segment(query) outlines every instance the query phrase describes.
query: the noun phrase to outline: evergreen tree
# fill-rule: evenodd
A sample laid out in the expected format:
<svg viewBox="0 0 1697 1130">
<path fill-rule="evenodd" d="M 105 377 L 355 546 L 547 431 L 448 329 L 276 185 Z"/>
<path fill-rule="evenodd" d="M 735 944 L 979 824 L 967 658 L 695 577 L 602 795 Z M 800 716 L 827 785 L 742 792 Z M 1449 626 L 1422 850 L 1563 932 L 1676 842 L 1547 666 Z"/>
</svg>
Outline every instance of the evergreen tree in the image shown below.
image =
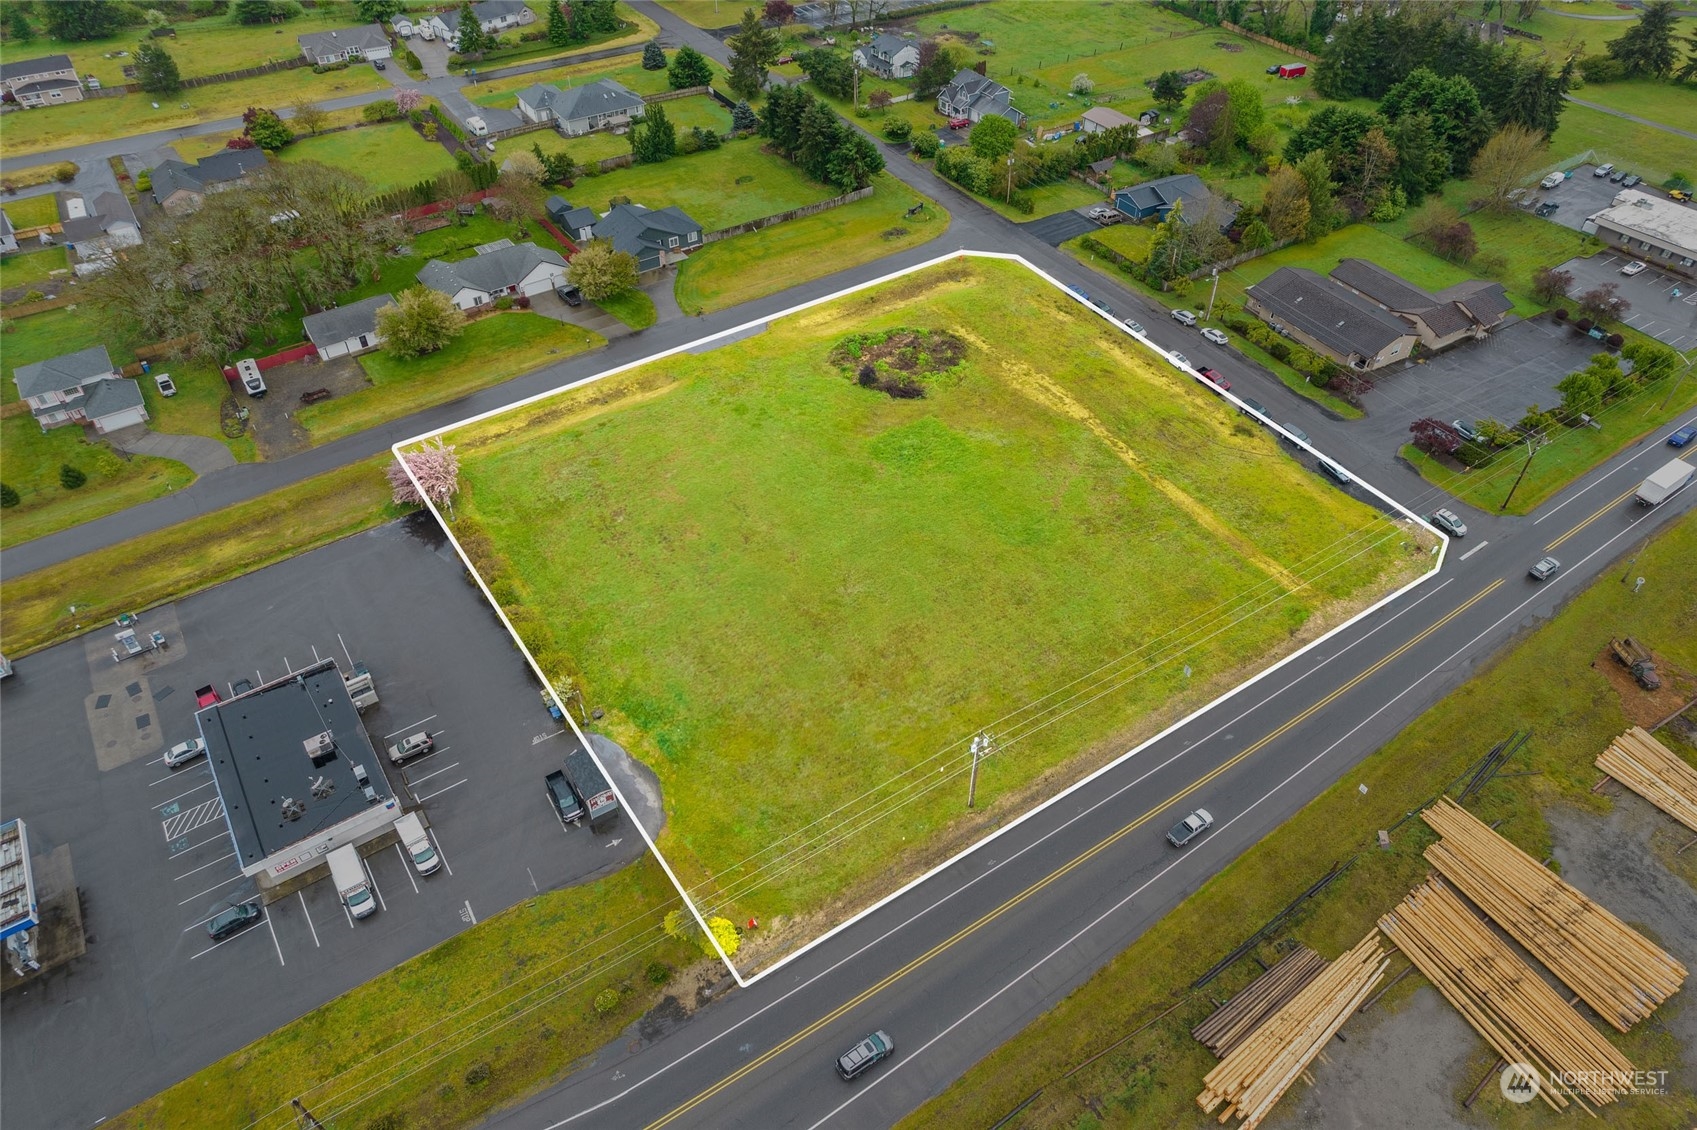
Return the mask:
<svg viewBox="0 0 1697 1130">
<path fill-rule="evenodd" d="M 104 38 L 116 34 L 124 21 L 119 5 L 109 0 L 75 0 L 75 2 L 49 3 L 38 9 L 50 36 L 55 39 L 78 41 Z"/>
<path fill-rule="evenodd" d="M 933 100 L 942 88 L 951 81 L 961 65 L 961 58 L 953 48 L 939 44 L 933 40 L 926 40 L 919 46 L 919 61 L 914 78 L 915 97 L 921 100 Z"/>
<path fill-rule="evenodd" d="M 1166 71 L 1158 75 L 1152 89 L 1154 101 L 1169 112 L 1178 107 L 1184 101 L 1186 88 L 1182 75 L 1175 71 Z"/>
<path fill-rule="evenodd" d="M 584 18 L 587 29 L 590 34 L 610 33 L 618 30 L 621 22 L 616 12 L 616 0 L 578 0 L 574 7 L 581 6 L 584 10 Z"/>
<path fill-rule="evenodd" d="M 832 152 L 837 148 L 842 127 L 838 118 L 825 104 L 809 98 L 807 106 L 800 115 L 797 125 L 797 143 L 793 159 L 811 179 L 822 182 L 827 181 Z"/>
<path fill-rule="evenodd" d="M 134 56 L 139 83 L 144 92 L 171 95 L 183 89 L 178 66 L 160 42 L 150 37 L 139 45 Z"/>
<path fill-rule="evenodd" d="M 237 22 L 242 24 L 253 25 L 271 22 L 278 19 L 287 19 L 300 13 L 300 6 L 275 0 L 236 0 L 231 10 Z"/>
<path fill-rule="evenodd" d="M 1413 111 L 1429 114 L 1440 143 L 1449 155 L 1449 172 L 1456 175 L 1465 172 L 1474 155 L 1491 135 L 1491 120 L 1481 104 L 1477 91 L 1469 80 L 1459 75 L 1444 78 L 1422 66 L 1387 92 L 1380 105 L 1381 113 L 1392 122 Z"/>
<path fill-rule="evenodd" d="M 79 469 L 69 464 L 62 464 L 59 473 L 59 479 L 62 487 L 67 490 L 74 490 L 79 488 L 87 482 L 87 475 Z"/>
<path fill-rule="evenodd" d="M 829 97 L 847 100 L 853 95 L 855 81 L 853 64 L 848 57 L 831 50 L 821 48 L 802 52 L 795 60 L 817 90 Z"/>
<path fill-rule="evenodd" d="M 566 15 L 557 0 L 549 0 L 547 17 L 546 34 L 548 41 L 555 46 L 566 46 L 572 42 L 571 27 Z"/>
<path fill-rule="evenodd" d="M 1675 76 L 1676 81 L 1687 82 L 1697 78 L 1697 32 L 1685 38 L 1687 59 Z M 1573 66 L 1573 60 L 1569 60 L 1569 67 Z"/>
<path fill-rule="evenodd" d="M 21 7 L 15 5 L 10 8 L 7 18 L 7 35 L 12 43 L 20 45 L 30 43 L 35 37 L 35 33 Z"/>
<path fill-rule="evenodd" d="M 402 0 L 355 0 L 355 7 L 361 21 L 373 23 L 386 23 L 402 12 L 405 6 Z"/>
<path fill-rule="evenodd" d="M 1430 115 L 1422 111 L 1407 114 L 1388 126 L 1386 132 L 1397 153 L 1397 161 L 1393 175 L 1394 183 L 1402 189 L 1410 203 L 1418 203 L 1429 193 L 1438 191 L 1449 174 L 1451 159 L 1439 140 Z"/>
<path fill-rule="evenodd" d="M 459 10 L 459 22 L 455 41 L 454 50 L 463 57 L 480 53 L 486 46 L 486 38 L 469 0 L 463 0 Z"/>
<path fill-rule="evenodd" d="M 707 58 L 694 48 L 685 43 L 675 53 L 668 69 L 669 85 L 674 90 L 706 85 L 712 81 L 712 71 Z"/>
<path fill-rule="evenodd" d="M 873 176 L 884 168 L 885 162 L 877 147 L 861 133 L 845 126 L 841 129 L 843 135 L 827 160 L 827 179 L 833 186 L 846 193 L 868 187 Z"/>
<path fill-rule="evenodd" d="M 634 122 L 629 136 L 634 160 L 640 164 L 664 162 L 674 156 L 677 150 L 675 128 L 668 120 L 663 105 L 656 104 L 648 108 L 643 116 Z"/>
<path fill-rule="evenodd" d="M 756 97 L 765 86 L 768 68 L 780 53 L 780 42 L 775 32 L 765 26 L 758 11 L 749 7 L 744 12 L 738 31 L 727 40 L 732 48 L 729 84 L 733 92 L 746 99 Z"/>
<path fill-rule="evenodd" d="M 642 67 L 646 70 L 663 70 L 667 68 L 667 62 L 664 52 L 657 41 L 651 40 L 644 47 L 642 59 Z"/>
<path fill-rule="evenodd" d="M 753 131 L 758 129 L 759 121 L 753 110 L 746 101 L 740 101 L 732 108 L 732 130 L 739 133 Z"/>
<path fill-rule="evenodd" d="M 10 508 L 19 505 L 21 501 L 21 496 L 15 488 L 8 484 L 0 483 L 0 508 Z"/>
<path fill-rule="evenodd" d="M 1627 78 L 1650 77 L 1665 79 L 1670 75 L 1677 60 L 1677 54 L 1673 40 L 1674 25 L 1678 17 L 1673 0 L 1654 0 L 1645 7 L 1639 20 L 1623 37 L 1606 42 L 1607 52 L 1621 63 Z"/>
</svg>

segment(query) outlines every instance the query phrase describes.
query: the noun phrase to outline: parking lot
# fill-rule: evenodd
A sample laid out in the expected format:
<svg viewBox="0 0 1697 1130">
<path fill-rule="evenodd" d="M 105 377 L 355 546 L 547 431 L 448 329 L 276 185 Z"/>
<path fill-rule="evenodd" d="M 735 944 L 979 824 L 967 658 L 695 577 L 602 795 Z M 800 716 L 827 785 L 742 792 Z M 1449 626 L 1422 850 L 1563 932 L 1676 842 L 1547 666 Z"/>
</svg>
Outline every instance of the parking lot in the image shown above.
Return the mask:
<svg viewBox="0 0 1697 1130">
<path fill-rule="evenodd" d="M 1559 206 L 1543 218 L 1579 232 L 1587 217 L 1610 206 L 1617 194 L 1623 190 L 1623 185 L 1594 175 L 1596 166 L 1585 164 L 1576 168 L 1570 177 L 1552 190 L 1535 189 L 1533 195 L 1521 205 L 1534 207 L 1543 203 L 1553 203 Z M 1665 197 L 1665 192 L 1645 183 L 1633 186 L 1634 190 Z"/>
<path fill-rule="evenodd" d="M 1573 273 L 1574 281 L 1569 295 L 1578 295 L 1602 283 L 1616 283 L 1620 295 L 1631 304 L 1622 322 L 1682 352 L 1697 347 L 1697 282 L 1659 270 L 1653 260 L 1647 260 L 1646 270 L 1632 276 L 1621 275 L 1621 269 L 1634 260 L 1625 252 L 1607 250 L 1591 257 L 1569 260 L 1559 269 Z"/>
<path fill-rule="evenodd" d="M 8 1124 L 90 1126 L 477 922 L 544 890 L 605 874 L 641 854 L 643 843 L 623 814 L 601 832 L 563 828 L 544 794 L 542 775 L 559 766 L 572 739 L 548 714 L 521 657 L 436 530 L 422 522 L 393 523 L 142 615 L 140 630 L 164 632 L 169 649 L 115 663 L 111 626 L 22 660 L 3 689 L 6 729 L 3 765 L 9 814 L 27 819 L 37 855 L 68 844 L 84 904 L 88 954 L 6 997 L 4 1063 Z M 165 749 L 196 734 L 194 688 L 212 681 L 226 694 L 238 678 L 260 683 L 329 657 L 368 664 L 382 700 L 362 717 L 374 746 L 424 728 L 437 737 L 436 749 L 398 769 L 382 764 L 407 807 L 419 804 L 445 867 L 423 878 L 394 844 L 364 859 L 381 912 L 355 924 L 327 881 L 315 882 L 266 904 L 261 920 L 219 942 L 209 939 L 204 923 L 230 905 L 262 901 L 255 884 L 241 875 L 205 758 L 171 771 L 161 762 Z M 652 828 L 660 800 L 652 778 L 623 760 L 614 778 Z"/>
</svg>

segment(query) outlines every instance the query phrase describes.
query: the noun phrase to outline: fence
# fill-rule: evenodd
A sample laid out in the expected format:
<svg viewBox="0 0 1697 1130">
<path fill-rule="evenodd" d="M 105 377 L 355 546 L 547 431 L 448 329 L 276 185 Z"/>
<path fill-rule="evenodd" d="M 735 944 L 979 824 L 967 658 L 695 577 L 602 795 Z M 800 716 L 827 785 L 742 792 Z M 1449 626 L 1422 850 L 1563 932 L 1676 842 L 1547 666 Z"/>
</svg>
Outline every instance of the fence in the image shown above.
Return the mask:
<svg viewBox="0 0 1697 1130">
<path fill-rule="evenodd" d="M 642 100 L 648 104 L 659 103 L 681 98 L 708 94 L 712 89 L 708 84 L 651 94 L 643 95 Z"/>
<path fill-rule="evenodd" d="M 634 156 L 629 153 L 603 159 L 598 162 L 598 167 L 602 174 L 613 170 L 630 166 L 634 163 Z"/>
<path fill-rule="evenodd" d="M 4 307 L 4 314 L 8 319 L 22 317 L 71 305 L 77 301 L 77 294 L 66 294 L 57 297 L 44 299 L 34 302 L 9 305 Z"/>
<path fill-rule="evenodd" d="M 794 219 L 809 216 L 866 198 L 872 194 L 874 188 L 868 187 L 821 202 L 764 217 L 731 227 L 704 234 L 702 241 L 706 244 L 737 235 L 759 230 L 772 225 Z"/>
<path fill-rule="evenodd" d="M 1265 248 L 1248 251 L 1224 260 L 1213 263 L 1190 273 L 1187 277 L 1195 279 L 1210 275 L 1214 270 L 1225 272 L 1243 263 L 1286 247 L 1296 240 L 1289 238 L 1276 240 Z"/>
<path fill-rule="evenodd" d="M 540 225 L 556 239 L 564 249 L 565 258 L 569 259 L 577 254 L 579 245 L 545 217 L 539 216 L 535 218 Z"/>
<path fill-rule="evenodd" d="M 281 365 L 300 361 L 310 356 L 316 356 L 316 347 L 309 343 L 304 343 L 280 352 L 256 360 L 257 366 L 262 372 Z M 227 381 L 235 381 L 238 377 L 237 370 L 232 366 L 225 366 L 222 371 Z"/>
<path fill-rule="evenodd" d="M 301 55 L 287 59 L 279 60 L 254 67 L 185 79 L 180 82 L 183 89 L 191 89 L 313 65 Z M 106 98 L 143 93 L 139 81 L 93 90 L 85 90 L 85 98 Z"/>
<path fill-rule="evenodd" d="M 487 137 L 492 140 L 499 140 L 528 133 L 555 129 L 555 124 L 552 120 L 543 122 L 526 122 L 514 127 L 496 131 L 488 132 Z"/>
<path fill-rule="evenodd" d="M 1223 29 L 1310 62 L 1319 63 L 1320 57 L 1312 53 L 1264 35 L 1250 31 L 1244 27 L 1228 21 L 1223 21 L 1219 26 Z"/>
</svg>

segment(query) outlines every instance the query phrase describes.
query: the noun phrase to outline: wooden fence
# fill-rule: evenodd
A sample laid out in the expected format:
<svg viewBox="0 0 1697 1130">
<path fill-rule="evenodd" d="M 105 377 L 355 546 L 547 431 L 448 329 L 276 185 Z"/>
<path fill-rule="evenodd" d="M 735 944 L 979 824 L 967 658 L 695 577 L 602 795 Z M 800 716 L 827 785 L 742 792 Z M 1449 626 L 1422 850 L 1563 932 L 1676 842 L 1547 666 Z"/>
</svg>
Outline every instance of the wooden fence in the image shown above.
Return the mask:
<svg viewBox="0 0 1697 1130">
<path fill-rule="evenodd" d="M 824 201 L 764 217 L 726 228 L 704 234 L 702 240 L 705 245 L 722 239 L 758 230 L 779 223 L 816 214 L 866 198 L 874 192 L 873 187 L 868 187 Z"/>
<path fill-rule="evenodd" d="M 182 79 L 182 89 L 191 89 L 273 73 L 313 65 L 301 55 L 240 70 Z M 113 86 L 106 86 L 98 90 L 85 90 L 85 98 L 104 98 L 143 93 L 139 81 Z"/>
<path fill-rule="evenodd" d="M 1303 49 L 1295 47 L 1272 38 L 1249 30 L 1230 21 L 1222 21 L 1221 28 L 1299 58 L 1316 63 L 1320 61 L 1320 57 Z"/>
</svg>

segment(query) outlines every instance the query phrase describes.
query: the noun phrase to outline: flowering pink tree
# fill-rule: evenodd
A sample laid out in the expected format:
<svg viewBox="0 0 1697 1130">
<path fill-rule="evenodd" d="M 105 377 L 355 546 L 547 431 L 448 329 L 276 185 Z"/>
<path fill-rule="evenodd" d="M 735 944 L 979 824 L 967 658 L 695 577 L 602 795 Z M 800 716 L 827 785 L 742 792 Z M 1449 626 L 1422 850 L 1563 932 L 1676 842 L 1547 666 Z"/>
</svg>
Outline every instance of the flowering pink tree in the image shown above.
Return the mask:
<svg viewBox="0 0 1697 1130">
<path fill-rule="evenodd" d="M 439 437 L 433 444 L 427 444 L 420 449 L 406 454 L 406 468 L 398 460 L 391 463 L 386 471 L 396 505 L 422 505 L 426 498 L 440 506 L 446 506 L 451 520 L 453 516 L 452 497 L 459 491 L 458 476 L 459 466 L 454 447 L 445 445 Z M 407 472 L 409 467 L 417 479 L 417 486 Z"/>
<path fill-rule="evenodd" d="M 409 88 L 404 88 L 397 91 L 394 99 L 397 106 L 404 115 L 421 107 L 424 100 L 423 96 L 417 89 Z"/>
</svg>

